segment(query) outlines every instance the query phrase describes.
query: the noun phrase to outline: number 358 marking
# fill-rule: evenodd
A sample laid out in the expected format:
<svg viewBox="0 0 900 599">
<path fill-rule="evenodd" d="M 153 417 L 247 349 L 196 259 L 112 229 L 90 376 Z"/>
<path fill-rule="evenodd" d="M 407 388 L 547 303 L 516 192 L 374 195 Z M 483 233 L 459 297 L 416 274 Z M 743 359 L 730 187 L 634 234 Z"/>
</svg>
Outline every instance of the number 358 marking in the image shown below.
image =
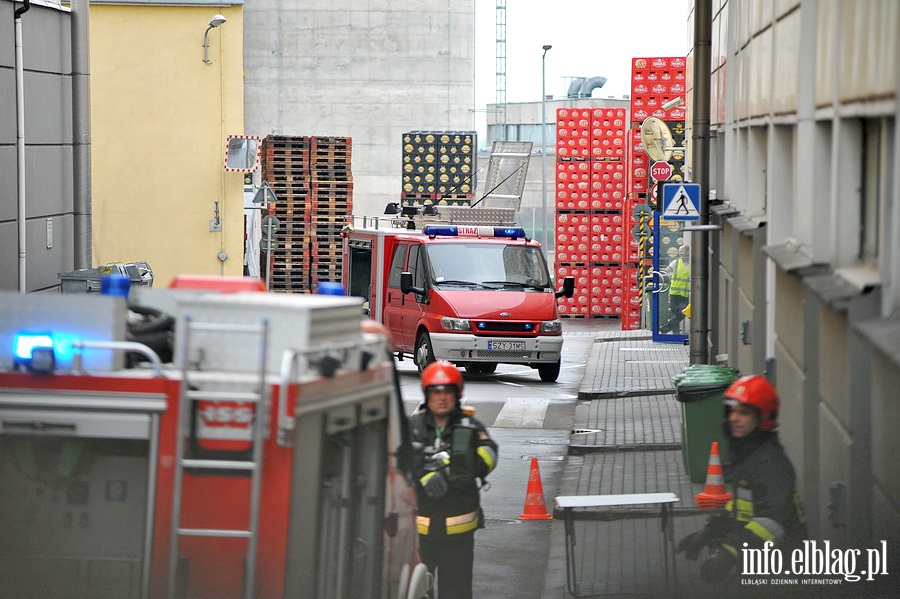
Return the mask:
<svg viewBox="0 0 900 599">
<path fill-rule="evenodd" d="M 209 424 L 215 423 L 244 425 L 249 424 L 253 421 L 254 408 L 247 406 L 223 406 L 206 406 L 200 412 L 205 422 Z"/>
</svg>

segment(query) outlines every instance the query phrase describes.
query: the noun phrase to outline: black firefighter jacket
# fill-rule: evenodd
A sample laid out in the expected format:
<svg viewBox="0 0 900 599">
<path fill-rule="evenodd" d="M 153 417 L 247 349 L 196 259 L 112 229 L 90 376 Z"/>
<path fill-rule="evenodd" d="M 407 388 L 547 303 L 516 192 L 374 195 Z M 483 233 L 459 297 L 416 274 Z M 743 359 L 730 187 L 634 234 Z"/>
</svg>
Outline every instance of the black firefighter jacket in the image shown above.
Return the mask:
<svg viewBox="0 0 900 599">
<path fill-rule="evenodd" d="M 739 551 L 745 541 L 751 549 L 761 547 L 767 541 L 772 541 L 776 546 L 789 548 L 798 546 L 806 536 L 802 505 L 796 487 L 795 471 L 781 444 L 775 431 L 763 431 L 758 429 L 744 439 L 730 439 L 730 459 L 723 468 L 728 489 L 733 495 L 727 506 L 730 523 L 727 533 L 722 536 L 723 545 L 730 551 Z"/>
<path fill-rule="evenodd" d="M 479 481 L 484 479 L 496 466 L 498 446 L 490 437 L 482 423 L 473 417 L 464 415 L 459 409 L 451 416 L 441 435 L 440 445 L 449 448 L 452 439 L 453 427 L 465 421 L 475 428 L 476 442 L 474 465 L 476 478 L 468 481 L 457 481 L 450 478 L 448 492 L 438 500 L 427 497 L 420 485 L 416 485 L 418 505 L 418 530 L 421 535 L 436 536 L 469 533 L 482 526 L 480 504 Z M 422 443 L 428 451 L 433 451 L 435 447 L 436 425 L 432 415 L 426 411 L 414 413 L 410 418 L 410 427 L 413 440 Z"/>
</svg>

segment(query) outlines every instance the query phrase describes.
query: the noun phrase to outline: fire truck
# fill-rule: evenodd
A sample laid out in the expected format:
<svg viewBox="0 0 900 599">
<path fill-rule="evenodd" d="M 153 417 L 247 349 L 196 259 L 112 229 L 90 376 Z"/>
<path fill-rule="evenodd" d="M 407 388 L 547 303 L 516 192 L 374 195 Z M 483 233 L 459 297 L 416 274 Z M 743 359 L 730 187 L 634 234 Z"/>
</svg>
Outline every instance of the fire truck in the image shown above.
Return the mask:
<svg viewBox="0 0 900 599">
<path fill-rule="evenodd" d="M 472 373 L 491 374 L 500 363 L 526 365 L 538 370 L 541 381 L 556 382 L 560 371 L 563 338 L 556 297 L 572 297 L 575 279 L 568 277 L 560 291 L 554 291 L 541 244 L 526 237 L 524 229 L 513 224 L 520 203 L 531 146 L 531 142 L 495 142 L 485 183 L 489 191 L 476 206 L 447 206 L 431 203 L 403 206 L 390 203 L 385 211 L 390 217 L 352 217 L 344 231 L 344 260 L 343 283 L 350 294 L 366 300 L 370 317 L 385 325 L 394 338 L 398 359 L 411 356 L 420 370 L 437 359 L 450 361 Z"/>
<path fill-rule="evenodd" d="M 388 338 L 361 320 L 361 299 L 338 296 L 134 288 L 130 298 L 97 294 L 68 295 L 0 293 L 0 595 L 6 598 L 283 598 L 423 597 L 431 583 L 426 567 L 418 561 L 411 446 Z"/>
</svg>

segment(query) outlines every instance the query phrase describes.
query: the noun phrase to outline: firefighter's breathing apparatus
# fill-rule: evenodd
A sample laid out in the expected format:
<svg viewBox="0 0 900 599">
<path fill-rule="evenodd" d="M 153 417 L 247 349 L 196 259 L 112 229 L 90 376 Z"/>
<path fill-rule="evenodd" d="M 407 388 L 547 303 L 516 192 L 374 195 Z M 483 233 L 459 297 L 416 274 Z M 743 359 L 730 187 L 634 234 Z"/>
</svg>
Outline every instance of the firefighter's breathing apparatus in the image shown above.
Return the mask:
<svg viewBox="0 0 900 599">
<path fill-rule="evenodd" d="M 435 448 L 428 448 L 419 442 L 413 442 L 413 447 L 419 472 L 432 472 L 443 471 L 450 486 L 469 484 L 476 479 L 475 470 L 475 457 L 477 442 L 477 431 L 470 418 L 474 413 L 474 409 L 469 407 L 462 407 L 463 418 L 453 426 L 451 442 Z M 481 488 L 486 488 L 488 483 L 480 478 Z"/>
</svg>

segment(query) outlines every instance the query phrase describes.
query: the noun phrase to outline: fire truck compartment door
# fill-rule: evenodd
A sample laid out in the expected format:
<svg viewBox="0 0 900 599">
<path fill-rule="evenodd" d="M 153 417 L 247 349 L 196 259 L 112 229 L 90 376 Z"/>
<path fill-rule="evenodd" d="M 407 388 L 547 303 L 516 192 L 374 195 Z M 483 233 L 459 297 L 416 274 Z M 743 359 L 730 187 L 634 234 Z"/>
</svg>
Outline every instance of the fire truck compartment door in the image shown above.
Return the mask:
<svg viewBox="0 0 900 599">
<path fill-rule="evenodd" d="M 4 598 L 49 597 L 84 599 L 90 597 L 147 598 L 158 448 L 158 418 L 167 405 L 164 396 L 151 393 L 124 393 L 116 391 L 28 391 L 0 391 L 0 537 L 5 545 L 0 551 L 0 593 Z"/>
<path fill-rule="evenodd" d="M 150 416 L 146 414 L 112 414 L 106 413 L 94 414 L 83 412 L 51 412 L 36 410 L 11 410 L 1 409 L 0 414 L 0 434 L 25 434 L 29 435 L 66 436 L 125 439 L 147 439 L 150 435 Z"/>
<path fill-rule="evenodd" d="M 149 439 L 151 434 L 151 415 L 165 411 L 166 403 L 162 397 L 123 397 L 106 395 L 89 397 L 75 396 L 31 394 L 18 394 L 0 398 L 0 434 L 121 439 Z"/>
</svg>

